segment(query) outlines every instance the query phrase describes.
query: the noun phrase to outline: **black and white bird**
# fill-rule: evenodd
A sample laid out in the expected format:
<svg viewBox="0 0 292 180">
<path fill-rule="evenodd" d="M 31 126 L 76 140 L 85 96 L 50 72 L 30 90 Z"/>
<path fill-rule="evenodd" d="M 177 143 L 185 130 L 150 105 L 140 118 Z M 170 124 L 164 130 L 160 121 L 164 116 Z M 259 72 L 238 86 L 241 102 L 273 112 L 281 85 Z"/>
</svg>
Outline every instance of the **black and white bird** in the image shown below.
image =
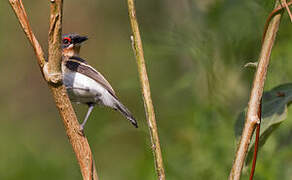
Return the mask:
<svg viewBox="0 0 292 180">
<path fill-rule="evenodd" d="M 80 58 L 79 54 L 81 43 L 89 39 L 85 36 L 81 36 L 77 34 L 64 34 L 62 37 L 62 50 L 63 54 L 62 65 L 63 82 L 67 90 L 69 97 L 72 102 L 82 103 L 88 105 L 89 107 L 88 111 L 81 125 L 82 130 L 87 121 L 89 116 L 93 109 L 95 105 L 102 105 L 113 108 L 113 109 L 118 111 L 130 121 L 136 128 L 138 127 L 137 123 L 135 119 L 129 110 L 120 102 L 113 89 L 109 82 L 104 78 L 102 74 L 88 64 L 84 59 Z"/>
</svg>

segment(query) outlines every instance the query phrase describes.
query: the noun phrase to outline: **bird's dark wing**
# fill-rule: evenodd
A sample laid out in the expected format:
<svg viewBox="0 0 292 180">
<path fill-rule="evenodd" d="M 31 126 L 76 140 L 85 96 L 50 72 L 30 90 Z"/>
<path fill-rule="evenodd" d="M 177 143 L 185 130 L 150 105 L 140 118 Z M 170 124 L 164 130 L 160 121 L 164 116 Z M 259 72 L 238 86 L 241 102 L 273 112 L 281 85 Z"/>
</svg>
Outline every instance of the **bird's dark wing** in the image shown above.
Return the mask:
<svg viewBox="0 0 292 180">
<path fill-rule="evenodd" d="M 87 65 L 88 63 L 83 59 L 77 56 L 73 56 L 68 59 L 70 60 L 74 60 L 78 61 Z"/>
<path fill-rule="evenodd" d="M 108 92 L 114 96 L 116 99 L 117 97 L 113 89 L 109 83 L 103 76 L 103 75 L 96 70 L 92 67 L 86 63 L 86 61 L 78 57 L 79 58 L 73 57 L 72 57 L 65 62 L 66 67 L 72 71 L 80 73 L 93 79 L 103 86 L 104 88 L 108 90 Z"/>
</svg>

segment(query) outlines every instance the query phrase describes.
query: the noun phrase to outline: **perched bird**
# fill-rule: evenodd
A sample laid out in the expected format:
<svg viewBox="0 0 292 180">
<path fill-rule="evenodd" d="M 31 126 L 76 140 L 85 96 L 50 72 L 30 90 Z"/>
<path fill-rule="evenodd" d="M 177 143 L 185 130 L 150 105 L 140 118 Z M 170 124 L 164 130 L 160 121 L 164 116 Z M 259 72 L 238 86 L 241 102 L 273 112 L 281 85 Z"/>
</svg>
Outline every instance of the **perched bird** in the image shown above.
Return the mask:
<svg viewBox="0 0 292 180">
<path fill-rule="evenodd" d="M 104 78 L 102 74 L 88 64 L 84 59 L 80 58 L 79 54 L 81 43 L 89 39 L 85 36 L 81 36 L 77 34 L 64 34 L 62 37 L 62 53 L 63 57 L 62 62 L 62 66 L 63 82 L 67 90 L 69 97 L 72 102 L 82 103 L 88 105 L 89 107 L 88 111 L 81 125 L 82 130 L 87 121 L 89 116 L 93 109 L 95 105 L 102 105 L 113 108 L 113 109 L 118 111 L 124 116 L 137 128 L 138 126 L 136 121 L 129 110 L 120 102 L 113 89 L 109 82 Z"/>
</svg>

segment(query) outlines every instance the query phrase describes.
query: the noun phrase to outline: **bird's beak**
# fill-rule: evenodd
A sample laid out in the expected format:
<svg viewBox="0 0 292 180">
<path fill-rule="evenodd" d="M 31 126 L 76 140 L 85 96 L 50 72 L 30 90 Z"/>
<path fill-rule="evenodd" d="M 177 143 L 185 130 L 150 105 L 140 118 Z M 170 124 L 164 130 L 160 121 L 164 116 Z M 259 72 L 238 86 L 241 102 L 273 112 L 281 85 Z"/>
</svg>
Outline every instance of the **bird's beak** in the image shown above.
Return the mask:
<svg viewBox="0 0 292 180">
<path fill-rule="evenodd" d="M 75 44 L 80 44 L 85 41 L 89 39 L 88 38 L 87 36 L 80 36 L 74 39 L 74 41 Z"/>
</svg>

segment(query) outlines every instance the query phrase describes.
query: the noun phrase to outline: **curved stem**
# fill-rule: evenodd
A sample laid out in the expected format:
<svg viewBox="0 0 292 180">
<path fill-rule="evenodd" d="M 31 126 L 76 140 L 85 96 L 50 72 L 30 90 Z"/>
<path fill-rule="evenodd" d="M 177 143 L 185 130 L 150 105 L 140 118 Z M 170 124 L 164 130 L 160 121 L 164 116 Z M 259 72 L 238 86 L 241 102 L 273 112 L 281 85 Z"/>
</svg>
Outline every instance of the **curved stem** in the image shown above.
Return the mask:
<svg viewBox="0 0 292 180">
<path fill-rule="evenodd" d="M 245 160 L 249 145 L 255 126 L 255 125 L 259 123 L 258 112 L 263 92 L 264 85 L 265 81 L 270 58 L 271 51 L 275 40 L 276 35 L 282 15 L 281 13 L 274 15 L 269 23 L 262 46 L 262 47 L 258 63 L 257 71 L 256 71 L 254 79 L 247 111 L 246 118 L 240 141 L 238 145 L 237 151 L 229 177 L 229 180 L 240 180 L 241 173 Z M 276 0 L 275 9 L 279 6 L 278 0 Z"/>
<path fill-rule="evenodd" d="M 251 171 L 249 180 L 253 180 L 256 164 L 258 151 L 259 140 L 260 134 L 261 119 L 262 117 L 262 99 L 260 102 L 260 106 L 258 112 L 259 123 L 257 124 L 256 129 L 256 134 L 255 143 L 254 150 L 253 159 Z"/>
</svg>

